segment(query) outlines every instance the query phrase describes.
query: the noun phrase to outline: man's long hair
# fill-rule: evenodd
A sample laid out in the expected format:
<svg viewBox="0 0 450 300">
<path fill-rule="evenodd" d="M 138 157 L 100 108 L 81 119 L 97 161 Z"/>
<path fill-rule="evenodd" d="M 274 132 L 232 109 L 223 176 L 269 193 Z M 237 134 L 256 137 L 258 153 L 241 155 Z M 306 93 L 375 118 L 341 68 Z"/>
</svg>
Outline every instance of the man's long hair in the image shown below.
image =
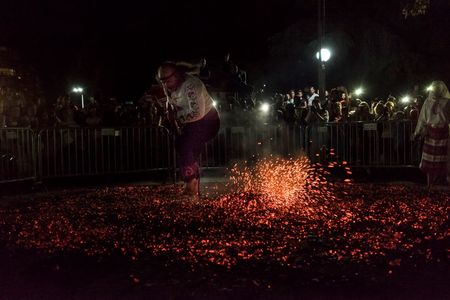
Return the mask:
<svg viewBox="0 0 450 300">
<path fill-rule="evenodd" d="M 182 61 L 174 62 L 176 61 L 165 61 L 160 64 L 159 69 L 166 67 L 169 67 L 174 69 L 181 75 L 187 74 L 194 75 L 198 75 L 200 72 L 201 65 L 199 64 L 193 64 L 188 62 Z"/>
</svg>

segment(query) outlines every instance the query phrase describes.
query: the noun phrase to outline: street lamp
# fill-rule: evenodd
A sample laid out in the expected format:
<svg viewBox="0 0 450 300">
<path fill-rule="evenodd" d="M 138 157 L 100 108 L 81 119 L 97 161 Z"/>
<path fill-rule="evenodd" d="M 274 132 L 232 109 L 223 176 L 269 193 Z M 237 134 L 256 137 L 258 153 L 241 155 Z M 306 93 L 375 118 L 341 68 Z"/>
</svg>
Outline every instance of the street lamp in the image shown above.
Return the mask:
<svg viewBox="0 0 450 300">
<path fill-rule="evenodd" d="M 331 52 L 329 49 L 325 48 L 321 48 L 316 54 L 316 58 L 318 59 L 319 63 L 319 98 L 321 103 L 325 103 L 325 88 L 326 90 L 325 84 L 326 70 L 325 63 L 329 60 L 331 56 Z"/>
<path fill-rule="evenodd" d="M 81 95 L 81 106 L 83 110 L 84 107 L 84 101 L 83 88 L 81 87 L 74 87 L 72 90 L 72 92 L 76 93 L 80 93 Z"/>
<path fill-rule="evenodd" d="M 406 104 L 410 102 L 411 98 L 407 95 L 405 96 L 401 99 L 401 103 Z"/>
<path fill-rule="evenodd" d="M 364 91 L 363 88 L 359 87 L 361 88 L 357 88 L 354 92 L 355 95 L 358 96 L 362 95 Z"/>
<path fill-rule="evenodd" d="M 267 103 L 262 103 L 260 107 L 260 111 L 261 111 L 266 114 L 267 113 L 268 113 L 270 109 L 270 105 Z"/>
<path fill-rule="evenodd" d="M 323 48 L 323 38 L 325 30 L 325 8 L 326 0 L 318 0 L 318 48 L 319 50 L 316 56 L 319 62 L 318 68 L 319 86 L 319 97 L 320 103 L 324 103 L 325 97 L 325 62 L 330 58 L 331 54 L 329 50 Z"/>
<path fill-rule="evenodd" d="M 326 48 L 322 48 L 320 52 L 318 51 L 317 50 L 316 57 L 317 59 L 323 61 L 321 62 L 326 62 L 330 59 L 331 55 L 331 54 L 330 50 Z"/>
</svg>

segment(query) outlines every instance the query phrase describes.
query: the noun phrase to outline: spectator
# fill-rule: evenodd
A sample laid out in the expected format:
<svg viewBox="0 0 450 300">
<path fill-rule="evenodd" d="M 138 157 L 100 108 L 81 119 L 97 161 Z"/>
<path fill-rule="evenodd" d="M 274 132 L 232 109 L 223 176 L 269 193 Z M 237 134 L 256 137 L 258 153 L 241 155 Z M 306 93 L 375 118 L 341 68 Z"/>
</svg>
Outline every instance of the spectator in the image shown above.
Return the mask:
<svg viewBox="0 0 450 300">
<path fill-rule="evenodd" d="M 100 117 L 97 113 L 97 109 L 95 106 L 91 106 L 88 110 L 87 116 L 85 122 L 86 125 L 90 127 L 96 127 L 101 125 L 102 123 L 102 121 Z"/>
<path fill-rule="evenodd" d="M 391 119 L 395 111 L 396 107 L 396 103 L 393 101 L 388 100 L 385 104 L 386 110 L 387 110 L 388 118 L 389 119 Z"/>
<path fill-rule="evenodd" d="M 319 99 L 316 97 L 313 101 L 308 113 L 306 120 L 308 124 L 314 124 L 322 122 L 328 122 L 329 120 L 329 116 L 328 111 L 324 109 L 321 107 Z"/>
<path fill-rule="evenodd" d="M 294 102 L 294 98 L 291 96 L 295 96 L 295 92 L 293 91 L 292 91 L 288 94 L 286 94 L 286 100 L 284 104 L 284 119 L 286 123 L 290 126 L 292 126 L 295 124 L 296 120 L 295 107 Z"/>
<path fill-rule="evenodd" d="M 392 120 L 396 121 L 400 121 L 405 120 L 406 116 L 405 112 L 403 111 L 398 111 L 394 113 L 392 117 Z"/>
<path fill-rule="evenodd" d="M 338 122 L 342 120 L 342 109 L 341 96 L 340 92 L 336 89 L 332 89 L 330 93 L 329 115 L 329 121 L 332 122 Z"/>
<path fill-rule="evenodd" d="M 316 92 L 315 88 L 311 86 L 309 89 L 309 94 L 307 98 L 308 106 L 309 107 L 311 107 L 314 100 L 320 96 L 316 93 Z"/>
<path fill-rule="evenodd" d="M 374 117 L 375 121 L 388 121 L 389 119 L 389 117 L 388 110 L 384 104 L 381 101 L 377 103 L 374 108 Z"/>
<path fill-rule="evenodd" d="M 418 121 L 419 114 L 419 110 L 416 108 L 412 108 L 407 115 L 411 121 L 416 122 Z"/>
<path fill-rule="evenodd" d="M 12 105 L 9 109 L 9 112 L 6 117 L 6 121 L 5 122 L 7 127 L 18 127 L 20 123 L 19 124 L 21 109 L 20 111 L 20 107 L 17 105 L 13 106 Z"/>
<path fill-rule="evenodd" d="M 298 90 L 296 94 L 295 93 L 294 101 L 295 113 L 298 124 L 302 125 L 306 125 L 306 121 L 305 120 L 308 110 L 308 108 L 306 100 L 304 99 L 302 90 Z"/>
<path fill-rule="evenodd" d="M 448 170 L 448 163 L 449 159 L 447 150 L 449 139 L 450 107 L 450 93 L 447 87 L 443 81 L 433 81 L 432 88 L 421 110 L 416 128 L 414 134 L 415 139 L 420 138 L 424 138 L 424 143 L 420 165 L 420 169 L 427 174 L 427 187 L 430 189 L 440 176 L 447 174 L 447 182 L 450 183 L 450 174 Z"/>
<path fill-rule="evenodd" d="M 370 113 L 370 108 L 368 103 L 364 101 L 361 101 L 356 110 L 355 117 L 356 121 L 363 121 L 367 122 L 368 121 L 372 121 L 372 116 Z"/>
<path fill-rule="evenodd" d="M 200 61 L 199 73 L 199 77 L 205 84 L 209 84 L 209 82 L 211 78 L 211 72 L 208 67 L 207 64 L 207 62 L 205 58 L 202 58 Z"/>
</svg>

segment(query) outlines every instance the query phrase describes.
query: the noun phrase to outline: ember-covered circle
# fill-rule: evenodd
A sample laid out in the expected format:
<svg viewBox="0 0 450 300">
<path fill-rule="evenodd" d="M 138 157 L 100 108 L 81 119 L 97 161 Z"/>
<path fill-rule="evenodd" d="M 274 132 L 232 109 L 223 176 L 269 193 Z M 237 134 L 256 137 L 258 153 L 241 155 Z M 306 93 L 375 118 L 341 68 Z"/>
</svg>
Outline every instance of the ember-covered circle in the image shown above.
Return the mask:
<svg viewBox="0 0 450 300">
<path fill-rule="evenodd" d="M 23 196 L 21 207 L 3 206 L 0 211 L 1 239 L 12 249 L 32 249 L 53 255 L 57 253 L 107 256 L 119 254 L 134 261 L 157 257 L 165 259 L 165 263 L 186 264 L 193 270 L 200 269 L 223 268 L 228 271 L 238 267 L 261 264 L 297 270 L 309 270 L 318 265 L 334 266 L 336 272 L 331 275 L 317 268 L 312 273 L 322 272 L 332 276 L 347 269 L 340 266 L 351 265 L 366 270 L 376 265 L 387 274 L 399 266 L 446 259 L 449 224 L 449 194 L 442 192 L 428 193 L 419 188 L 400 185 L 357 184 L 348 182 L 328 183 L 324 171 L 319 166 L 312 166 L 301 158 L 285 160 L 271 157 L 252 168 L 245 167 L 234 171 L 227 193 L 204 197 L 195 201 L 182 195 L 182 187 L 178 185 L 156 186 L 131 186 L 93 189 Z"/>
</svg>

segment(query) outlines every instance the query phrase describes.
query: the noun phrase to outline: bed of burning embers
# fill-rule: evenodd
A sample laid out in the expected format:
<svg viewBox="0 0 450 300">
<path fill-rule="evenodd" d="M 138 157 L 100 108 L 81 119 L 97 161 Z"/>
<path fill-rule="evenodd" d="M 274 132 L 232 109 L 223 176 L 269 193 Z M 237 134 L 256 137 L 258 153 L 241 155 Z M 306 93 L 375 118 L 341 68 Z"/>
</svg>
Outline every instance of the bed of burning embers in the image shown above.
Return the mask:
<svg viewBox="0 0 450 300">
<path fill-rule="evenodd" d="M 229 180 L 224 190 L 212 184 L 203 188 L 201 199 L 183 196 L 181 185 L 103 187 L 19 196 L 15 196 L 13 205 L 3 205 L 0 209 L 0 241 L 9 253 L 28 253 L 50 258 L 53 272 L 63 272 L 68 261 L 84 259 L 101 264 L 119 260 L 126 263 L 126 276 L 132 285 L 153 285 L 158 280 L 170 280 L 171 284 L 205 284 L 214 287 L 250 286 L 271 289 L 285 285 L 307 285 L 314 284 L 337 285 L 347 282 L 376 282 L 387 280 L 400 272 L 410 272 L 431 265 L 439 265 L 448 259 L 449 215 L 449 195 L 444 192 L 429 192 L 419 187 L 390 184 L 357 184 L 351 179 L 330 180 L 328 175 L 333 168 L 340 168 L 350 175 L 351 171 L 345 164 L 313 165 L 304 157 L 286 159 L 270 157 L 249 166 L 244 163 L 235 165 L 229 172 Z"/>
</svg>

